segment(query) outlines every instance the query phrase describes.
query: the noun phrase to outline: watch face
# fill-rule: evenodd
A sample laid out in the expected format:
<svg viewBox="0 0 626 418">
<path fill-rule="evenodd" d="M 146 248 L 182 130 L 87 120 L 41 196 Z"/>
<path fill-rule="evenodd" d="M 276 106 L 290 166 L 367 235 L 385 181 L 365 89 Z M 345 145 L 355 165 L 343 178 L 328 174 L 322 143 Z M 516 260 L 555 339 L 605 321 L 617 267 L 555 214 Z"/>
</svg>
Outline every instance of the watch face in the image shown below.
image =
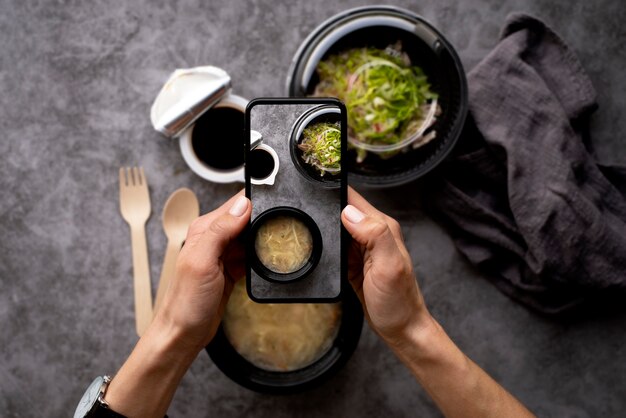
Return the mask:
<svg viewBox="0 0 626 418">
<path fill-rule="evenodd" d="M 75 411 L 74 418 L 82 418 L 86 416 L 90 411 L 97 400 L 103 383 L 104 383 L 104 379 L 101 375 L 92 382 L 84 394 L 80 402 Z"/>
</svg>

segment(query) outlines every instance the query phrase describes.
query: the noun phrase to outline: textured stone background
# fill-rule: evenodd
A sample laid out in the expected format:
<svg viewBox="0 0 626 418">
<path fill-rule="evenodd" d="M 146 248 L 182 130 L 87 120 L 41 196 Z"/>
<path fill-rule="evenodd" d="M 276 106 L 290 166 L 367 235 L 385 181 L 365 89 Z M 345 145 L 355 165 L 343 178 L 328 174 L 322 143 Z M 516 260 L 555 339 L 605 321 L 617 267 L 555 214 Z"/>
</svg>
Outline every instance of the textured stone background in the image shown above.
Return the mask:
<svg viewBox="0 0 626 418">
<path fill-rule="evenodd" d="M 130 243 L 128 229 L 118 212 L 117 170 L 120 165 L 144 165 L 151 188 L 153 214 L 147 226 L 153 283 L 158 276 L 166 243 L 159 217 L 167 196 L 178 187 L 188 186 L 198 194 L 203 212 L 213 209 L 242 186 L 207 184 L 187 169 L 175 143 L 153 132 L 148 121 L 149 105 L 172 69 L 213 63 L 231 72 L 235 92 L 248 98 L 283 94 L 287 67 L 298 45 L 319 22 L 338 12 L 370 1 L 239 1 L 235 0 L 187 1 L 65 1 L 3 0 L 0 4 L 0 124 L 2 128 L 0 184 L 0 417 L 69 417 L 88 383 L 98 374 L 115 372 L 136 342 L 133 319 Z M 423 214 L 411 184 L 392 191 L 364 191 L 375 204 L 400 220 L 429 308 L 463 350 L 540 416 L 622 416 L 626 406 L 626 315 L 623 311 L 563 321 L 543 318 L 510 301 L 482 278 L 456 253 L 447 234 Z M 621 1 L 483 0 L 399 0 L 394 3 L 420 13 L 444 31 L 469 70 L 493 47 L 506 14 L 523 10 L 538 15 L 552 25 L 576 51 L 598 90 L 600 109 L 593 119 L 592 134 L 600 161 L 626 164 L 624 137 L 626 126 L 625 25 L 626 7 Z M 357 352 L 344 369 L 323 387 L 301 395 L 286 397 L 261 396 L 237 386 L 221 374 L 202 352 L 182 383 L 171 407 L 171 416 L 202 417 L 258 416 L 265 417 L 321 416 L 346 417 L 440 416 L 435 407 L 402 366 L 369 330 L 365 330 Z"/>
</svg>

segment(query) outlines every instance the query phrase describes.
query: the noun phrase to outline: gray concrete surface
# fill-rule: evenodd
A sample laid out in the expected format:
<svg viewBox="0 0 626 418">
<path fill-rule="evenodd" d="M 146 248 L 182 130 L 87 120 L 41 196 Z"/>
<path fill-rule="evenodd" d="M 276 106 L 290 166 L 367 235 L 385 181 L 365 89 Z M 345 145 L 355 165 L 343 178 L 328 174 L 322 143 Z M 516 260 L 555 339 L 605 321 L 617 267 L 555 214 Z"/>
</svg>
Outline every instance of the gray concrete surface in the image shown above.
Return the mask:
<svg viewBox="0 0 626 418">
<path fill-rule="evenodd" d="M 178 187 L 189 186 L 199 195 L 202 211 L 212 210 L 242 186 L 207 184 L 186 168 L 176 144 L 153 132 L 148 119 L 149 105 L 172 69 L 212 63 L 231 73 L 235 92 L 248 98 L 282 94 L 287 67 L 298 45 L 319 22 L 343 9 L 372 2 L 351 0 L 325 3 L 303 0 L 289 2 L 246 0 L 114 2 L 110 0 L 66 1 L 3 0 L 0 4 L 0 156 L 0 417 L 69 417 L 88 383 L 98 374 L 115 372 L 135 344 L 129 234 L 118 208 L 117 168 L 122 165 L 144 165 L 151 188 L 153 214 L 147 226 L 153 284 L 158 276 L 166 243 L 159 216 L 167 196 Z M 389 191 L 365 191 L 371 201 L 401 221 L 428 306 L 460 347 L 538 415 L 561 417 L 618 417 L 626 411 L 626 313 L 619 311 L 559 321 L 538 316 L 504 297 L 458 255 L 444 231 L 424 215 L 413 184 Z M 493 48 L 504 17 L 511 11 L 526 11 L 542 17 L 559 32 L 580 56 L 598 91 L 600 109 L 593 119 L 592 136 L 600 161 L 626 164 L 625 34 L 626 6 L 620 1 L 483 0 L 399 0 L 394 3 L 420 13 L 442 30 L 457 49 L 468 70 Z M 440 416 L 434 405 L 390 352 L 369 330 L 365 330 L 357 351 L 345 368 L 323 387 L 294 397 L 272 397 L 255 394 L 230 382 L 202 352 L 182 382 L 169 412 L 174 417 L 289 417 L 300 416 L 365 417 Z"/>
</svg>

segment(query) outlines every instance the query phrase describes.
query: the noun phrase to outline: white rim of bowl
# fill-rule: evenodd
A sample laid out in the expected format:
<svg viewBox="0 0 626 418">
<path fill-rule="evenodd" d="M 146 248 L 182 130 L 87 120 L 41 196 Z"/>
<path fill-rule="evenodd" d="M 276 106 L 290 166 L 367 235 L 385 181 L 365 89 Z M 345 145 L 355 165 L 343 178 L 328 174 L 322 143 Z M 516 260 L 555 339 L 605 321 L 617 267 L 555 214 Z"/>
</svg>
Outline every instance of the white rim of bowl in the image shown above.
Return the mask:
<svg viewBox="0 0 626 418">
<path fill-rule="evenodd" d="M 213 169 L 208 166 L 198 158 L 193 150 L 192 141 L 192 134 L 195 123 L 186 129 L 180 137 L 179 143 L 182 156 L 185 162 L 194 173 L 206 180 L 216 183 L 223 183 L 244 182 L 244 168 L 243 164 L 239 168 L 232 170 L 219 170 Z M 230 93 L 217 103 L 213 108 L 232 108 L 244 113 L 248 103 L 247 99 Z"/>
<path fill-rule="evenodd" d="M 254 148 L 254 150 L 263 150 L 271 155 L 274 161 L 274 167 L 271 173 L 267 176 L 261 179 L 257 179 L 253 178 L 250 179 L 251 184 L 256 185 L 273 185 L 279 169 L 280 161 L 278 155 L 274 149 L 270 146 L 266 144 L 262 143 Z"/>
</svg>

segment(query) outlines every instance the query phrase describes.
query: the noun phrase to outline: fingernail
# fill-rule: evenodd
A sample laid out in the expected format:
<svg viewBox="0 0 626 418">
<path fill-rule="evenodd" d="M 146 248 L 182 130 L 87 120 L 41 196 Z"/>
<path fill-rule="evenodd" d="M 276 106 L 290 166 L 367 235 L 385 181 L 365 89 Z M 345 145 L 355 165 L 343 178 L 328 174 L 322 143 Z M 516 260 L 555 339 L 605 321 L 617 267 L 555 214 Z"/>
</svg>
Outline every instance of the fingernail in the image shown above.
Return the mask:
<svg viewBox="0 0 626 418">
<path fill-rule="evenodd" d="M 344 212 L 346 219 L 352 223 L 358 223 L 363 219 L 365 215 L 355 207 L 351 205 L 347 205 L 344 209 Z"/>
<path fill-rule="evenodd" d="M 248 200 L 247 198 L 243 196 L 239 196 L 236 200 L 231 207 L 229 211 L 230 214 L 236 217 L 240 217 L 241 216 L 245 213 L 248 205 Z"/>
</svg>

